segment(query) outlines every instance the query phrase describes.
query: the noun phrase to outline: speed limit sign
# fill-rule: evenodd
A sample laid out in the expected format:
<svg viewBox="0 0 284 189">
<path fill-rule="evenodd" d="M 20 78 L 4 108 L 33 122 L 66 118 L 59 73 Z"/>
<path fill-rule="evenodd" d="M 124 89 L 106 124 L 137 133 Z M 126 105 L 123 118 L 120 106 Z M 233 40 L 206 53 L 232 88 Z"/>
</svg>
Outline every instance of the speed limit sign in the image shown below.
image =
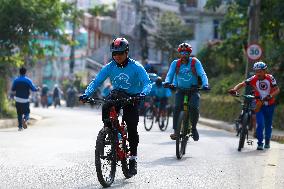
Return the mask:
<svg viewBox="0 0 284 189">
<path fill-rule="evenodd" d="M 246 52 L 249 59 L 253 60 L 257 60 L 261 58 L 263 52 L 261 46 L 257 44 L 253 43 L 255 44 L 250 44 L 247 48 Z"/>
</svg>

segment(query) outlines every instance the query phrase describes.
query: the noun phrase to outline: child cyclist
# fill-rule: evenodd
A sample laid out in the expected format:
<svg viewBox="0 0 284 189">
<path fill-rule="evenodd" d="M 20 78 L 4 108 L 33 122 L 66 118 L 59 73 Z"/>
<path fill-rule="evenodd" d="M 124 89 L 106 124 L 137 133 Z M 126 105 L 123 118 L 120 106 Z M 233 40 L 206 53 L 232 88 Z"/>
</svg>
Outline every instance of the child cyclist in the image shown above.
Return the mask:
<svg viewBox="0 0 284 189">
<path fill-rule="evenodd" d="M 257 150 L 262 150 L 265 148 L 270 148 L 270 142 L 272 130 L 272 125 L 273 115 L 275 107 L 275 98 L 279 93 L 280 91 L 273 76 L 267 73 L 267 65 L 263 62 L 256 62 L 253 67 L 254 72 L 255 70 L 255 75 L 242 82 L 238 84 L 233 88 L 228 91 L 231 93 L 236 93 L 240 89 L 247 85 L 249 85 L 253 87 L 256 98 L 256 115 L 257 127 L 256 132 L 258 143 Z M 263 147 L 263 131 L 265 127 L 265 143 Z"/>
</svg>

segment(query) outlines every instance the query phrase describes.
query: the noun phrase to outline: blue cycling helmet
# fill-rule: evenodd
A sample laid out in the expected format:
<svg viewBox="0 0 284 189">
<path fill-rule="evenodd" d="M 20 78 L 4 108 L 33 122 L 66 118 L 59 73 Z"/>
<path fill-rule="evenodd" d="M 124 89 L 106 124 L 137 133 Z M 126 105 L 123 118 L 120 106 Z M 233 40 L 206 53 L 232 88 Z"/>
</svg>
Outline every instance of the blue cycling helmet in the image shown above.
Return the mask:
<svg viewBox="0 0 284 189">
<path fill-rule="evenodd" d="M 259 70 L 263 70 L 267 69 L 267 65 L 263 62 L 256 62 L 253 67 L 253 69 L 254 71 Z"/>
</svg>

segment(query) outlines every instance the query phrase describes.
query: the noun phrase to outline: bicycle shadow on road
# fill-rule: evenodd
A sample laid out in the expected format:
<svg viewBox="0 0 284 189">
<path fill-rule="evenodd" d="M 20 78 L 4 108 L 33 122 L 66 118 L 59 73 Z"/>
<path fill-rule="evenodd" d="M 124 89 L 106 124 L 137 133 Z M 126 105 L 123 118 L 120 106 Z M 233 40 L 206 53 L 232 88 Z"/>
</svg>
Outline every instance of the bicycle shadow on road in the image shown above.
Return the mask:
<svg viewBox="0 0 284 189">
<path fill-rule="evenodd" d="M 170 141 L 158 143 L 154 143 L 152 144 L 163 145 L 175 145 L 176 142 L 173 140 Z"/>
<path fill-rule="evenodd" d="M 249 147 L 245 148 L 247 149 L 243 149 L 241 150 L 243 151 L 239 152 L 236 150 L 237 153 L 236 154 L 240 155 L 237 157 L 242 158 L 246 158 L 248 156 L 252 156 L 254 157 L 259 156 L 259 157 L 263 156 L 267 156 L 269 151 L 270 150 L 265 150 L 259 151 L 261 150 L 256 150 L 256 145 L 255 148 Z"/>
<path fill-rule="evenodd" d="M 129 179 L 123 178 L 118 178 L 117 180 L 116 178 L 111 186 L 111 188 L 122 188 L 127 187 L 128 184 L 132 184 L 133 182 L 132 183 Z M 100 185 L 98 184 L 100 183 L 96 184 L 95 184 L 83 187 L 79 187 L 79 189 L 103 189 L 104 187 Z"/>
<path fill-rule="evenodd" d="M 169 166 L 169 167 L 173 166 L 177 167 L 178 166 L 184 166 L 184 163 L 180 163 L 186 161 L 193 158 L 194 157 L 186 156 L 186 155 L 182 157 L 183 158 L 179 160 L 175 157 L 177 156 L 172 155 L 174 156 L 166 157 L 164 157 L 157 159 L 153 161 L 149 161 L 145 162 L 147 161 L 139 162 L 139 163 L 146 167 L 153 167 L 162 165 L 163 166 Z"/>
<path fill-rule="evenodd" d="M 17 130 L 0 130 L 0 134 L 1 132 L 6 133 L 19 133 L 19 131 Z"/>
</svg>

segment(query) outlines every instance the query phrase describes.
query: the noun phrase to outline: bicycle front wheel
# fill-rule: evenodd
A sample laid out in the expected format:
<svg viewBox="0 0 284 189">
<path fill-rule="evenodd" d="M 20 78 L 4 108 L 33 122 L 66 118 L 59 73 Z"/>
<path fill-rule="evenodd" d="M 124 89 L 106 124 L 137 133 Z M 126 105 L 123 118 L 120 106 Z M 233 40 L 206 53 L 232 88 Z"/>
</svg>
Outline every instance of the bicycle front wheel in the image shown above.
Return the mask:
<svg viewBox="0 0 284 189">
<path fill-rule="evenodd" d="M 155 119 L 153 108 L 149 107 L 145 110 L 144 119 L 144 126 L 146 130 L 146 131 L 150 131 L 152 127 L 154 122 L 154 117 Z"/>
<path fill-rule="evenodd" d="M 128 140 L 123 140 L 122 144 L 122 148 L 124 156 L 125 157 L 121 160 L 122 170 L 122 171 L 125 177 L 128 178 L 132 177 L 132 176 L 129 171 L 129 165 L 130 149 Z"/>
<path fill-rule="evenodd" d="M 176 155 L 177 159 L 181 159 L 184 154 L 185 154 L 185 150 L 188 138 L 187 137 L 187 128 L 188 120 L 185 112 L 183 111 L 181 111 L 177 122 L 176 137 Z"/>
<path fill-rule="evenodd" d="M 113 134 L 113 132 L 110 128 L 104 127 L 105 128 L 101 129 L 97 137 L 95 155 L 95 163 L 98 180 L 103 187 L 110 187 L 113 182 L 115 177 L 116 167 L 116 141 L 115 143 L 116 138 Z"/>
<path fill-rule="evenodd" d="M 239 136 L 240 134 L 239 142 L 238 151 L 242 151 L 241 150 L 244 146 L 245 140 L 248 133 L 248 122 L 249 120 L 248 113 L 246 113 L 243 115 L 242 122 L 242 127 L 240 128 L 240 132 Z"/>
</svg>

